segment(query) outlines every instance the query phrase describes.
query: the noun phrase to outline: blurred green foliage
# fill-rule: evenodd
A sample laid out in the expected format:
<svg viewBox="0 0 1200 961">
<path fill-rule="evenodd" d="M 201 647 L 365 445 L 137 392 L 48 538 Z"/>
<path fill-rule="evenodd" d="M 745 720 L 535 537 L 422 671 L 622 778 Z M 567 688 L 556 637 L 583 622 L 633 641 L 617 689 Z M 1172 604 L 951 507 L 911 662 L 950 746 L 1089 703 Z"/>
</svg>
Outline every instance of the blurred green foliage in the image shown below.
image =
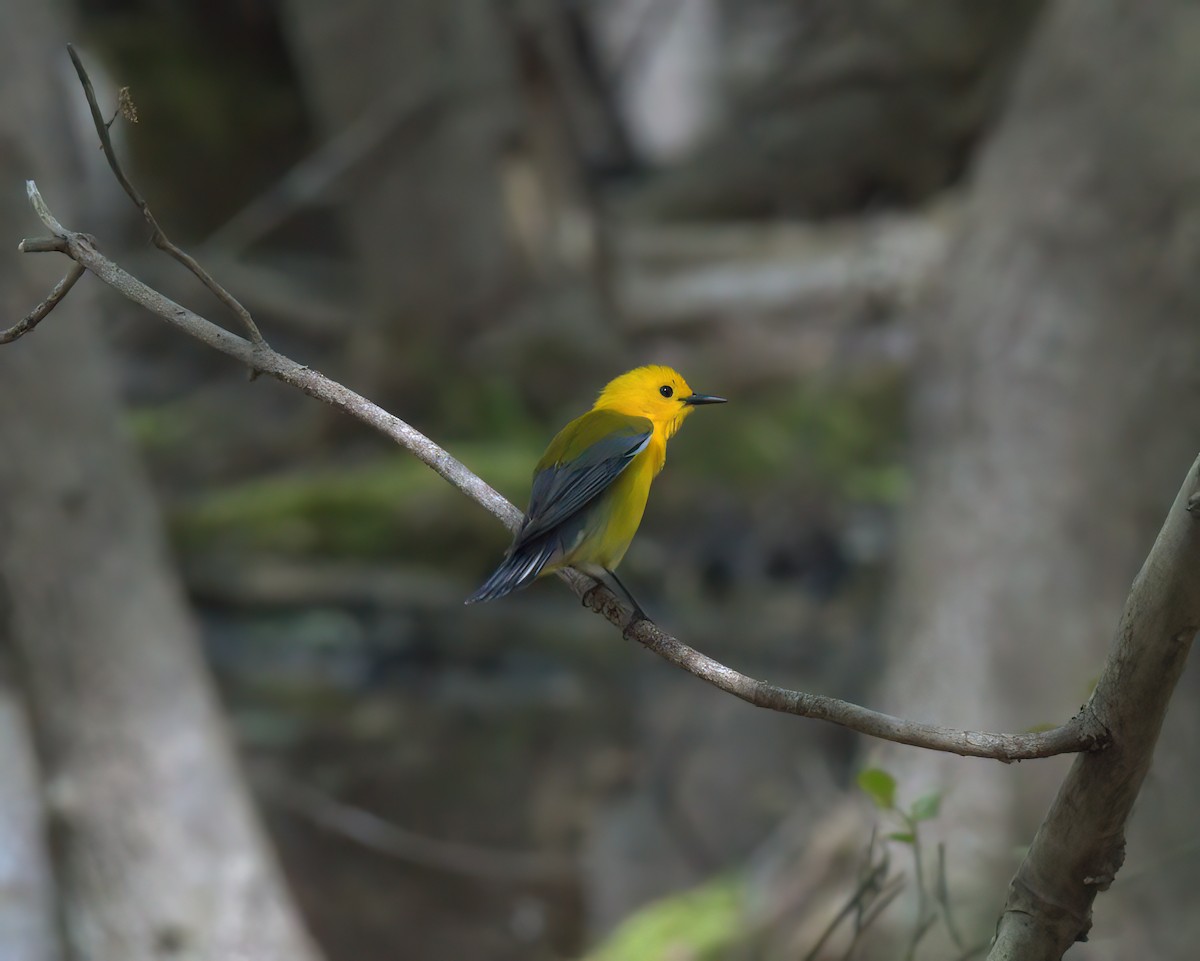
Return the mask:
<svg viewBox="0 0 1200 961">
<path fill-rule="evenodd" d="M 470 550 L 473 544 L 495 542 L 492 547 L 508 541 L 503 528 L 415 458 L 397 452 L 361 465 L 271 476 L 221 488 L 175 506 L 168 513 L 170 529 L 177 546 L 184 550 L 215 550 L 369 559 L 402 558 L 434 565 Z M 454 453 L 481 473 L 490 484 L 520 501 L 538 451 L 528 442 L 511 441 L 454 445 Z"/>
<path fill-rule="evenodd" d="M 892 810 L 895 806 L 896 780 L 890 773 L 878 768 L 869 768 L 861 771 L 857 777 L 857 784 L 872 800 L 880 810 Z"/>
<path fill-rule="evenodd" d="M 637 912 L 620 925 L 611 937 L 586 957 L 586 961 L 713 961 L 726 957 L 742 932 L 743 883 L 740 877 L 728 875 L 716 878 L 701 886 L 660 900 Z"/>
<path fill-rule="evenodd" d="M 673 444 L 671 461 L 750 493 L 782 484 L 800 485 L 839 500 L 893 503 L 904 497 L 906 476 L 902 466 L 903 416 L 902 385 L 898 378 L 885 377 L 827 384 L 780 385 L 760 390 L 744 400 L 734 396 L 731 403 L 708 415 L 703 426 L 695 416 Z"/>
<path fill-rule="evenodd" d="M 872 800 L 880 810 L 895 813 L 907 825 L 911 832 L 915 832 L 917 823 L 934 819 L 939 815 L 942 796 L 940 791 L 929 792 L 919 797 L 912 803 L 907 812 L 898 806 L 896 797 L 897 783 L 893 775 L 879 768 L 868 768 L 859 772 L 856 779 L 857 784 Z M 911 835 L 904 838 L 891 837 L 911 843 Z"/>
</svg>

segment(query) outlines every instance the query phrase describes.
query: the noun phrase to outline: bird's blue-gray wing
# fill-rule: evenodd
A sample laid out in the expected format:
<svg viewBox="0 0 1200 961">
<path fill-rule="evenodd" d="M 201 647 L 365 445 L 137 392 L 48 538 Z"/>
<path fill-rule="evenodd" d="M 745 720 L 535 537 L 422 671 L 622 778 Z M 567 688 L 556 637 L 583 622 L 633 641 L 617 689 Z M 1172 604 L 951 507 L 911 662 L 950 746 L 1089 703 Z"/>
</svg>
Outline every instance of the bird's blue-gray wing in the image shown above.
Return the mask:
<svg viewBox="0 0 1200 961">
<path fill-rule="evenodd" d="M 648 419 L 605 411 L 592 411 L 566 426 L 551 443 L 535 474 L 527 518 L 501 564 L 468 600 L 467 604 L 501 597 L 532 581 L 568 550 L 588 522 L 581 510 L 604 492 L 649 442 L 654 428 Z"/>
<path fill-rule="evenodd" d="M 563 523 L 605 490 L 649 443 L 654 428 L 647 419 L 602 411 L 595 411 L 574 423 L 567 429 L 585 430 L 589 437 L 597 437 L 564 462 L 545 464 L 534 476 L 527 519 L 516 540 L 517 545 L 526 543 Z M 568 451 L 574 446 L 569 438 L 557 438 Z"/>
</svg>

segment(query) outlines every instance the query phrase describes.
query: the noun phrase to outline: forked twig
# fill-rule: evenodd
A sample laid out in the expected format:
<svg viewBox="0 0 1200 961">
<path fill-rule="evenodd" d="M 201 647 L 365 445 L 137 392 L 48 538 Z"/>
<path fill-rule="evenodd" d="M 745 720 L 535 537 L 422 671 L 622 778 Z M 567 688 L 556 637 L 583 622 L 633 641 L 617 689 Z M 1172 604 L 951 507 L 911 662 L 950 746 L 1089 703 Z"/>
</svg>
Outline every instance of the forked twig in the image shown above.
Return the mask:
<svg viewBox="0 0 1200 961">
<path fill-rule="evenodd" d="M 260 347 L 265 346 L 265 340 L 247 309 L 203 268 L 198 262 L 169 239 L 150 210 L 148 204 L 126 175 L 116 154 L 110 135 L 110 121 L 105 120 L 98 104 L 91 80 L 72 44 L 67 44 L 67 49 L 88 103 L 93 123 L 109 166 L 122 188 L 138 208 L 152 231 L 151 239 L 154 244 L 188 269 L 227 307 L 238 317 L 252 343 Z"/>
</svg>

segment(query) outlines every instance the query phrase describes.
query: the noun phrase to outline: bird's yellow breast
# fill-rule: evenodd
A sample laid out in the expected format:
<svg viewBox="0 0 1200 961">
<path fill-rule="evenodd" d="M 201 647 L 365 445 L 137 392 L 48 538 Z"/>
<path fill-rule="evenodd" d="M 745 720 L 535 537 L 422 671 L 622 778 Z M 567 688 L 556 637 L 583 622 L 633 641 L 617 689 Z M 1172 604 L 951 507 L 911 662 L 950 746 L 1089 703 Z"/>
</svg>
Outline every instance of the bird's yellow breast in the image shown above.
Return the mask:
<svg viewBox="0 0 1200 961">
<path fill-rule="evenodd" d="M 582 566 L 593 564 L 612 570 L 618 565 L 626 552 L 642 520 L 652 482 L 665 465 L 666 438 L 656 430 L 646 448 L 632 460 L 628 466 L 598 500 L 587 525 L 576 545 L 557 566 Z"/>
</svg>

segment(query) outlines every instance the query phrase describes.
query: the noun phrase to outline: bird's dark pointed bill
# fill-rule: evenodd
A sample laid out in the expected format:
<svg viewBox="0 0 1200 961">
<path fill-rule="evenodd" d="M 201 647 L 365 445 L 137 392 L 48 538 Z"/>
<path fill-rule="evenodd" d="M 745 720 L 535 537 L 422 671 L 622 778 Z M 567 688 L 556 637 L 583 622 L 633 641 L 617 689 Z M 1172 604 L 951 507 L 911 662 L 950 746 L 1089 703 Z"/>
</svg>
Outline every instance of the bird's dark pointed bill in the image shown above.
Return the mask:
<svg viewBox="0 0 1200 961">
<path fill-rule="evenodd" d="M 725 398 L 712 395 L 694 393 L 682 399 L 684 403 L 690 405 L 699 405 L 723 403 L 727 402 Z"/>
</svg>

